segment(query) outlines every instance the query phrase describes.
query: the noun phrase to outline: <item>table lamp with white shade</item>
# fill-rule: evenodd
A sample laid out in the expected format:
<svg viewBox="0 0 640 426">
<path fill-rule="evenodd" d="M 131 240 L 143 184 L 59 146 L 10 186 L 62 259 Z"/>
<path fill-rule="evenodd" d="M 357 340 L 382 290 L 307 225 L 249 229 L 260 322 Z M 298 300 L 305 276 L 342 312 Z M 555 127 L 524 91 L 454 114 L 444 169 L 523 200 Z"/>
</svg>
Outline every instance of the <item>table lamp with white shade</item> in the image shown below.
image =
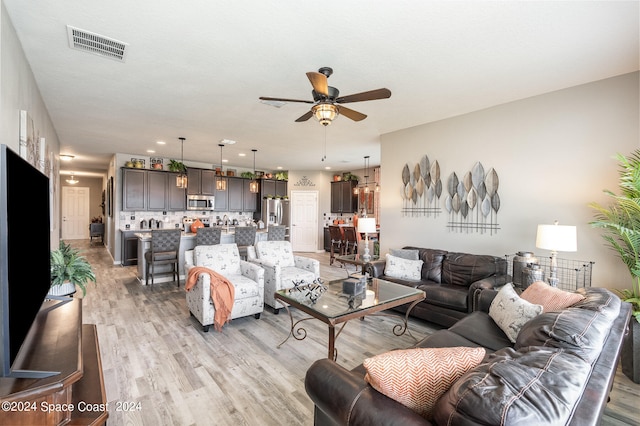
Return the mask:
<svg viewBox="0 0 640 426">
<path fill-rule="evenodd" d="M 551 250 L 551 257 L 550 274 L 548 281 L 551 286 L 557 287 L 559 280 L 557 276 L 557 252 L 573 252 L 577 251 L 577 237 L 576 226 L 564 226 L 558 225 L 558 220 L 552 225 L 538 225 L 536 241 L 536 247 L 542 249 Z"/>
<path fill-rule="evenodd" d="M 373 233 L 377 232 L 375 218 L 362 217 L 358 219 L 357 228 L 357 232 L 365 234 L 365 245 L 364 252 L 361 257 L 362 261 L 367 262 L 371 260 L 371 257 L 369 251 L 369 244 L 368 233 Z"/>
</svg>

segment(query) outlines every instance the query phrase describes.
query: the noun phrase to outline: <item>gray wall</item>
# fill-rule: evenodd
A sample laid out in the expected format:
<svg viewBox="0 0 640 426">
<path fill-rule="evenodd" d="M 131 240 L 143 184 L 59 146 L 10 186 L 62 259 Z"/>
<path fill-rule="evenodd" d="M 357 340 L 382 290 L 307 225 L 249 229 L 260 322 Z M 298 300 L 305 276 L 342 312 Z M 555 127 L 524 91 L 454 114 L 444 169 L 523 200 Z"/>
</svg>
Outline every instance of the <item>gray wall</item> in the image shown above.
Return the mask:
<svg viewBox="0 0 640 426">
<path fill-rule="evenodd" d="M 551 224 L 555 219 L 565 225 L 576 225 L 578 232 L 578 251 L 574 253 L 559 253 L 560 258 L 595 261 L 593 285 L 611 288 L 629 287 L 632 279 L 613 251 L 605 247 L 599 231 L 592 229 L 587 223 L 593 219 L 593 211 L 587 206 L 592 201 L 607 203 L 603 189 L 617 190 L 617 161 L 613 158 L 616 153 L 628 154 L 639 148 L 639 72 L 625 75 L 521 100 L 477 112 L 382 135 L 381 253 L 393 248 L 408 245 L 499 255 L 511 254 L 524 250 L 548 257 L 550 252 L 535 248 L 537 224 Z M 486 170 L 493 167 L 499 175 L 501 206 L 496 219 L 501 228 L 496 234 L 451 231 L 447 228 L 448 216 L 444 208 L 445 190 L 441 199 L 442 214 L 437 217 L 407 216 L 401 214 L 402 168 L 407 163 L 411 169 L 424 154 L 441 165 L 443 184 L 453 171 L 460 177 L 480 161 Z"/>
<path fill-rule="evenodd" d="M 54 228 L 51 233 L 51 244 L 54 248 L 58 246 L 59 232 L 59 225 L 57 221 L 59 210 L 59 178 L 57 174 L 59 157 L 59 143 L 58 138 L 40 94 L 31 70 L 3 2 L 0 11 L 0 143 L 7 144 L 14 152 L 19 152 L 19 119 L 21 110 L 27 111 L 32 119 L 36 130 L 40 137 L 44 137 L 47 145 L 55 157 L 55 168 L 53 176 L 55 180 L 54 191 L 56 215 L 53 222 Z"/>
</svg>

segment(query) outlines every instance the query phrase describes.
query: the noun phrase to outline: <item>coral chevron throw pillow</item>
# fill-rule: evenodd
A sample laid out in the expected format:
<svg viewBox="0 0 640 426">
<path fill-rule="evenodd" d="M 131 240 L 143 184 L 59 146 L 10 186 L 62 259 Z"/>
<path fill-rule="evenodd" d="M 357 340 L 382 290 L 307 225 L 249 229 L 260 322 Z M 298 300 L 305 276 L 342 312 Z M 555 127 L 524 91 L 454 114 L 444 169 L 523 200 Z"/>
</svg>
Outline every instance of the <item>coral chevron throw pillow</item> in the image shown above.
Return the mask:
<svg viewBox="0 0 640 426">
<path fill-rule="evenodd" d="M 431 419 L 433 407 L 438 399 L 464 374 L 479 365 L 485 356 L 485 348 L 453 347 L 446 348 L 419 348 L 393 351 L 365 359 L 363 364 L 366 370 L 365 380 L 377 391 L 399 402 L 427 419 Z"/>
</svg>

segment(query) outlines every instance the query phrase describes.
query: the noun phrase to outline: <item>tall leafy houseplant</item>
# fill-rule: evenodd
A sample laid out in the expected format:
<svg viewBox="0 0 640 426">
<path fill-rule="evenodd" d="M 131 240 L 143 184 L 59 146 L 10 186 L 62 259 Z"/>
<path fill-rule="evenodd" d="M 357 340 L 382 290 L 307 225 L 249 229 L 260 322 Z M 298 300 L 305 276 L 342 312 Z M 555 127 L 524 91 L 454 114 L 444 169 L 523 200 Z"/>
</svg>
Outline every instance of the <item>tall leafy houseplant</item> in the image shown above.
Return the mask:
<svg viewBox="0 0 640 426">
<path fill-rule="evenodd" d="M 85 257 L 80 255 L 78 249 L 73 249 L 70 244 L 66 244 L 61 240 L 59 245 L 59 249 L 55 250 L 50 253 L 51 265 L 51 287 L 60 286 L 66 283 L 70 283 L 79 287 L 83 292 L 83 296 L 86 295 L 86 286 L 89 281 L 96 282 L 96 277 L 92 267 Z"/>
<path fill-rule="evenodd" d="M 589 205 L 596 210 L 595 220 L 590 223 L 593 227 L 602 229 L 604 232 L 603 237 L 609 246 L 616 251 L 621 259 L 627 267 L 634 280 L 632 288 L 620 290 L 619 292 L 623 300 L 632 304 L 634 317 L 640 324 L 640 150 L 637 150 L 627 157 L 619 153 L 616 157 L 620 164 L 619 179 L 620 195 L 608 190 L 603 191 L 610 197 L 612 203 L 607 207 L 594 202 Z"/>
<path fill-rule="evenodd" d="M 632 288 L 619 291 L 621 299 L 632 304 L 633 316 L 630 326 L 630 335 L 625 339 L 621 352 L 621 366 L 624 374 L 636 383 L 640 383 L 640 236 L 640 150 L 636 150 L 628 158 L 618 153 L 617 158 L 620 164 L 619 179 L 620 195 L 615 194 L 608 190 L 604 190 L 611 200 L 610 206 L 605 207 L 594 202 L 589 205 L 597 211 L 596 216 L 591 225 L 604 231 L 603 237 L 610 247 L 614 249 L 625 264 L 634 280 Z"/>
</svg>

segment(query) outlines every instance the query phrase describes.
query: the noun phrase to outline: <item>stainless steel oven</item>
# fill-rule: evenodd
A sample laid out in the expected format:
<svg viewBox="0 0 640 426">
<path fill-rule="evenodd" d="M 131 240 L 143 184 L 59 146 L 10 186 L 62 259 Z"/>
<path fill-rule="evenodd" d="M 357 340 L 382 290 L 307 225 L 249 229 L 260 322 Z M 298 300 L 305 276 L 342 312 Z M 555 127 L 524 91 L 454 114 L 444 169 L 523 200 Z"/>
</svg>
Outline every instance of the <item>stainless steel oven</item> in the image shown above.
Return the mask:
<svg viewBox="0 0 640 426">
<path fill-rule="evenodd" d="M 215 207 L 215 197 L 211 195 L 187 195 L 187 210 L 202 211 L 213 211 Z"/>
</svg>

